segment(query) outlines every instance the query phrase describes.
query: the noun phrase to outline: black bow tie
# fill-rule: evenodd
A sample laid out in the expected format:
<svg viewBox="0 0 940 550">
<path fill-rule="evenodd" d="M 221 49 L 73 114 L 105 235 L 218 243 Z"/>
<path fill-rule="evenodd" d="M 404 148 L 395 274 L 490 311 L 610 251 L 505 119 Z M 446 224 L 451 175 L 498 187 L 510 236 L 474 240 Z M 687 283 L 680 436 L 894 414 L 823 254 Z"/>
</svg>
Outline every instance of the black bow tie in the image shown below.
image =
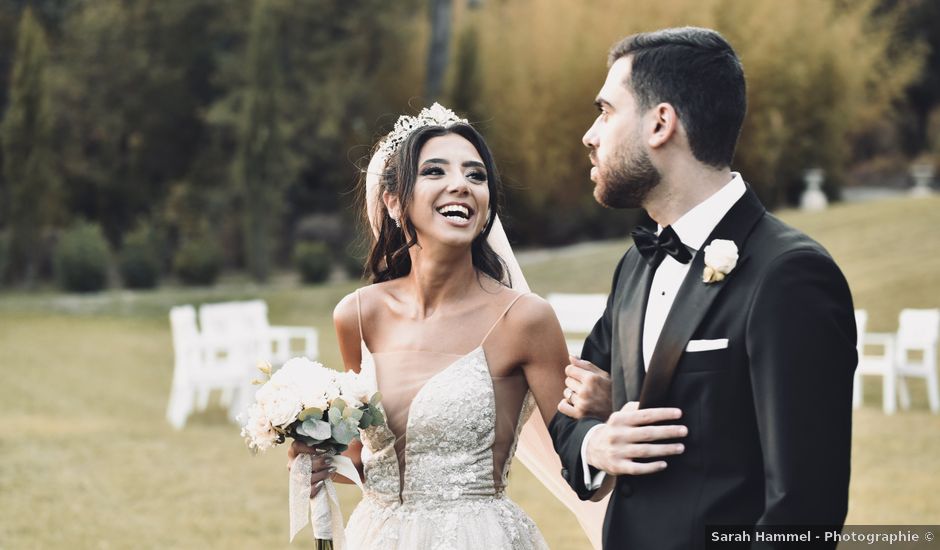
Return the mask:
<svg viewBox="0 0 940 550">
<path fill-rule="evenodd" d="M 664 227 L 658 236 L 651 230 L 643 226 L 639 226 L 630 233 L 638 250 L 650 265 L 656 269 L 667 253 L 680 263 L 685 264 L 691 260 L 692 256 L 688 249 L 681 241 L 671 226 Z"/>
</svg>

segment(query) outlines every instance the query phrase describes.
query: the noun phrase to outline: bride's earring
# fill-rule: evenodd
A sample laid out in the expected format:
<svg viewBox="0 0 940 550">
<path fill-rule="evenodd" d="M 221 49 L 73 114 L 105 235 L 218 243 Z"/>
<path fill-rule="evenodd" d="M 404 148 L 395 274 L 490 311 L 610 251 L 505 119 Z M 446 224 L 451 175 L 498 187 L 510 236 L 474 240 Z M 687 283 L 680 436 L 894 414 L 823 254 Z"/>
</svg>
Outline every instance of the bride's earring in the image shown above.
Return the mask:
<svg viewBox="0 0 940 550">
<path fill-rule="evenodd" d="M 399 219 L 395 217 L 390 215 L 390 217 L 394 223 L 396 227 L 400 229 L 401 227 L 401 223 Z"/>
</svg>

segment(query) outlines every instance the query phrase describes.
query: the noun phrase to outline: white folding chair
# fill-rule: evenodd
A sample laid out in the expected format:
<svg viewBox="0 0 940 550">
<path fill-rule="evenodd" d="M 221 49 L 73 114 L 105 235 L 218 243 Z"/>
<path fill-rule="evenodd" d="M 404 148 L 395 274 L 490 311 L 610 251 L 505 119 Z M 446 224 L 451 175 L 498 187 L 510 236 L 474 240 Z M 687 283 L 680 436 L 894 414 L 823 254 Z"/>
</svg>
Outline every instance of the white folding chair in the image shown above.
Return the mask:
<svg viewBox="0 0 940 550">
<path fill-rule="evenodd" d="M 248 405 L 254 393 L 251 382 L 256 376 L 256 366 L 263 361 L 270 361 L 270 354 L 267 350 L 268 338 L 267 304 L 260 300 L 202 304 L 199 309 L 199 319 L 206 352 L 206 360 L 210 368 L 227 372 L 236 382 L 233 387 L 224 389 L 221 398 L 223 406 L 228 406 L 230 419 L 234 420 Z M 197 403 L 200 408 L 205 408 L 212 388 L 201 388 L 197 396 Z"/>
<path fill-rule="evenodd" d="M 174 351 L 174 370 L 170 396 L 167 408 L 167 418 L 171 425 L 180 430 L 184 426 L 189 415 L 195 410 L 203 410 L 207 407 L 209 393 L 214 390 L 221 390 L 223 404 L 227 406 L 243 383 L 241 373 L 219 363 L 209 360 L 212 350 L 199 330 L 196 321 L 196 310 L 190 305 L 172 307 L 169 315 Z"/>
<path fill-rule="evenodd" d="M 930 410 L 935 414 L 940 413 L 940 389 L 938 389 L 937 354 L 938 340 L 940 336 L 940 309 L 903 309 L 899 316 L 899 328 L 896 339 L 896 360 L 895 367 L 898 378 L 898 387 L 901 406 L 905 409 L 910 409 L 910 395 L 905 378 L 911 377 L 924 378 L 927 386 L 927 394 Z M 911 352 L 920 353 L 920 360 L 911 359 Z"/>
<path fill-rule="evenodd" d="M 202 352 L 196 320 L 195 309 L 190 305 L 172 307 L 169 314 L 174 354 L 174 369 L 170 395 L 166 413 L 167 419 L 172 426 L 178 429 L 182 428 L 193 408 L 192 374 L 198 370 L 202 361 Z"/>
<path fill-rule="evenodd" d="M 257 377 L 256 366 L 261 361 L 270 362 L 275 368 L 295 356 L 304 356 L 312 360 L 316 359 L 318 354 L 318 340 L 316 330 L 310 327 L 288 326 L 273 326 L 269 325 L 267 304 L 262 300 L 205 304 L 200 307 L 199 314 L 200 322 L 209 352 L 209 361 L 218 362 L 220 366 L 241 372 L 241 384 L 229 407 L 230 415 L 233 419 L 248 406 L 256 388 L 251 385 L 251 380 Z M 199 396 L 204 400 L 209 399 L 206 394 Z"/>
<path fill-rule="evenodd" d="M 883 377 L 882 388 L 883 410 L 885 414 L 890 415 L 895 413 L 897 408 L 897 396 L 896 385 L 897 375 L 895 369 L 895 333 L 866 333 L 868 315 L 865 310 L 856 310 L 855 314 L 858 334 L 858 365 L 855 372 L 853 390 L 853 408 L 859 408 L 863 400 L 863 376 L 870 375 L 875 375 Z M 878 347 L 881 353 L 868 354 L 866 348 Z"/>
<path fill-rule="evenodd" d="M 566 342 L 569 353 L 579 356 L 581 352 L 586 335 L 590 333 L 596 323 L 602 316 L 606 307 L 608 297 L 604 294 L 580 294 L 552 293 L 547 295 L 547 300 L 554 310 L 563 331 L 566 335 Z M 581 337 L 571 337 L 572 333 Z"/>
<path fill-rule="evenodd" d="M 271 358 L 271 362 L 275 364 L 282 364 L 293 357 L 302 356 L 315 361 L 318 356 L 318 335 L 315 329 L 311 327 L 295 326 L 269 326 L 267 348 Z"/>
</svg>

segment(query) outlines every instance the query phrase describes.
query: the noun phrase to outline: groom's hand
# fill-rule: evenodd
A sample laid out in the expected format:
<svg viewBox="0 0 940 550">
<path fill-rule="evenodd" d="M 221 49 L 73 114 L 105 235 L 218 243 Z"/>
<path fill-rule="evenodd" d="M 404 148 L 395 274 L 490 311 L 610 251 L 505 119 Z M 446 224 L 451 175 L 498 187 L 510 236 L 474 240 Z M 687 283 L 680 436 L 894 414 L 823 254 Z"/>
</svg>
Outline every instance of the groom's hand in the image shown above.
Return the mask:
<svg viewBox="0 0 940 550">
<path fill-rule="evenodd" d="M 557 407 L 558 411 L 565 415 L 575 419 L 590 417 L 606 420 L 612 412 L 612 396 L 610 375 L 590 362 L 571 355 L 569 359 L 570 363 L 565 369 L 566 378 L 565 382 L 566 386 L 564 398 L 560 401 Z"/>
<path fill-rule="evenodd" d="M 660 441 L 685 437 L 689 430 L 683 425 L 652 425 L 681 418 L 682 412 L 677 408 L 664 408 L 638 409 L 638 402 L 629 402 L 621 410 L 611 414 L 607 422 L 591 433 L 588 440 L 586 452 L 588 464 L 613 475 L 639 475 L 653 473 L 663 470 L 667 465 L 665 461 L 647 462 L 635 462 L 637 458 L 663 457 L 681 454 L 685 447 L 680 443 L 654 443 Z"/>
</svg>

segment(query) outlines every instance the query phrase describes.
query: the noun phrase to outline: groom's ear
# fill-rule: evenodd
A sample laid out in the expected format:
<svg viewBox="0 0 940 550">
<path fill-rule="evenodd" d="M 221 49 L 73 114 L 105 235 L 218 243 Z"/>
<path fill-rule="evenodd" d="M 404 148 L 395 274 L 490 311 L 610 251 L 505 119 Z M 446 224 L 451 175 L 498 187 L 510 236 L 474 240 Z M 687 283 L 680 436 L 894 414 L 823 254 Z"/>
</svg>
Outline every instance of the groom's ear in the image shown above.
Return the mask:
<svg viewBox="0 0 940 550">
<path fill-rule="evenodd" d="M 399 196 L 388 191 L 383 191 L 382 199 L 389 214 L 396 219 L 401 219 L 401 212 Z"/>
<path fill-rule="evenodd" d="M 679 120 L 675 109 L 670 103 L 661 103 L 650 109 L 650 118 L 647 123 L 650 130 L 648 141 L 648 145 L 652 148 L 658 148 L 668 143 L 679 130 Z"/>
</svg>

